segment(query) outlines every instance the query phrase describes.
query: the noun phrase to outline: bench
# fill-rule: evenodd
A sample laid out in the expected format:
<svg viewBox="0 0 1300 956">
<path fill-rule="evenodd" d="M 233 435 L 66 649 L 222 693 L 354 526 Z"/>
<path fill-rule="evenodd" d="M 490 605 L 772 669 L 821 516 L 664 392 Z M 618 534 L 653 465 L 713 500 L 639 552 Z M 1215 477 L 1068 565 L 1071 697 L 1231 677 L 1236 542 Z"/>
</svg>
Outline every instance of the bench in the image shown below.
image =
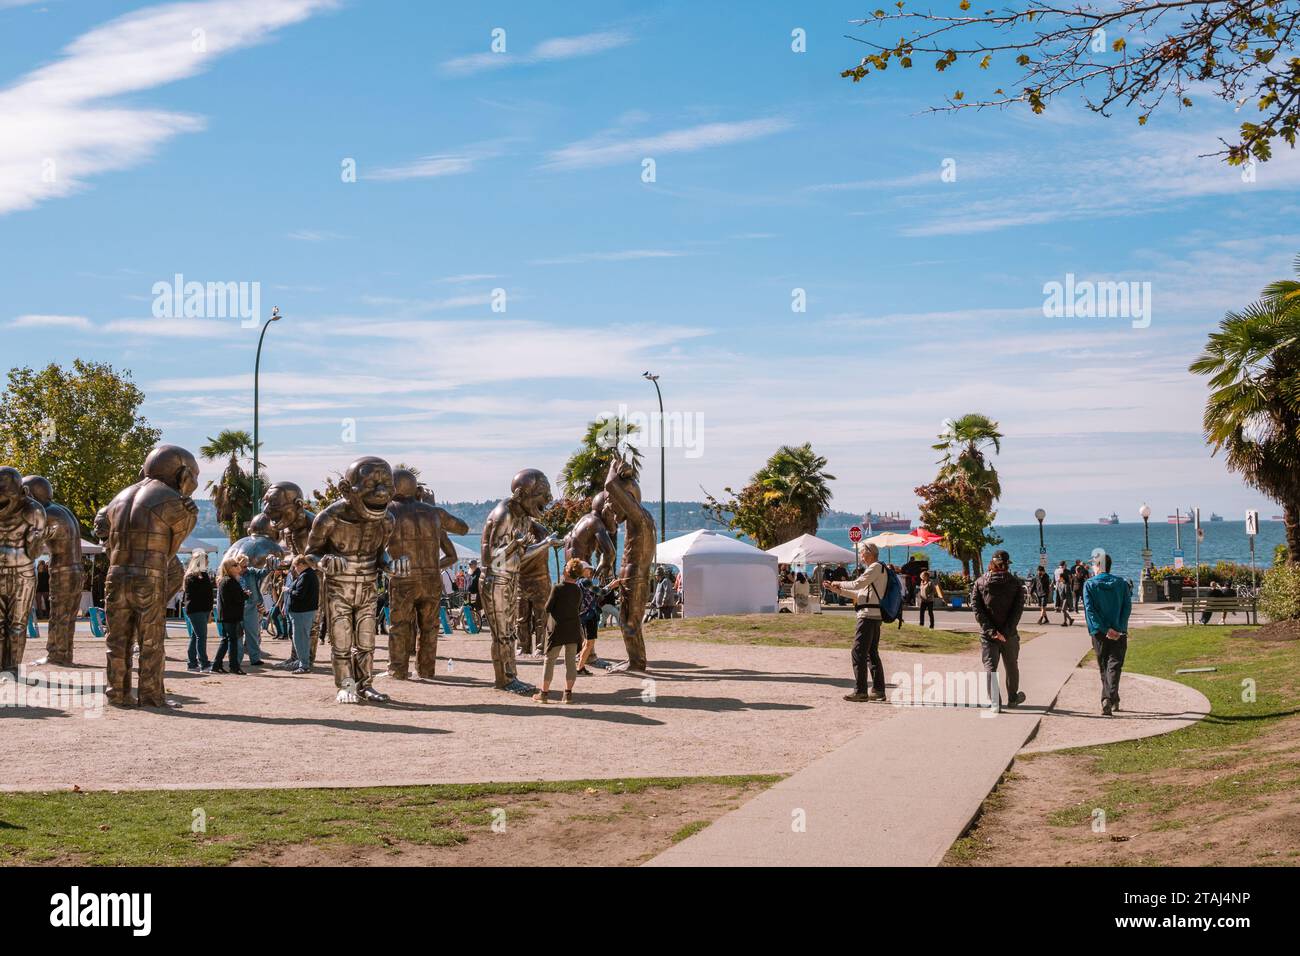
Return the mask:
<svg viewBox="0 0 1300 956">
<path fill-rule="evenodd" d="M 1256 603 L 1255 599 L 1245 599 L 1232 595 L 1218 596 L 1184 597 L 1180 606 L 1188 624 L 1192 624 L 1199 616 L 1208 611 L 1211 615 L 1229 613 L 1245 613 L 1247 624 L 1258 624 Z"/>
</svg>

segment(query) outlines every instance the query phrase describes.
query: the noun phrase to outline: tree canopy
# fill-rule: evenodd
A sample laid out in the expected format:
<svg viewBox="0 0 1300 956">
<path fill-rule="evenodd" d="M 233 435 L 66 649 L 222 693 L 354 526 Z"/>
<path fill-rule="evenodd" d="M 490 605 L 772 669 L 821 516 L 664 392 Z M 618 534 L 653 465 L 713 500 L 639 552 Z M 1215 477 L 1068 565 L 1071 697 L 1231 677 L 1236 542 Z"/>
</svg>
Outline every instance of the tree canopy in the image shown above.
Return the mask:
<svg viewBox="0 0 1300 956">
<path fill-rule="evenodd" d="M 70 370 L 53 362 L 39 371 L 30 367 L 11 368 L 0 401 L 0 464 L 12 465 L 25 475 L 40 474 L 51 480 L 56 501 L 71 509 L 85 529 L 90 529 L 95 514 L 123 488 L 135 482 L 147 453 L 159 442 L 161 435 L 138 411 L 145 397 L 126 371 L 118 372 L 109 364 L 74 359 Z"/>
</svg>

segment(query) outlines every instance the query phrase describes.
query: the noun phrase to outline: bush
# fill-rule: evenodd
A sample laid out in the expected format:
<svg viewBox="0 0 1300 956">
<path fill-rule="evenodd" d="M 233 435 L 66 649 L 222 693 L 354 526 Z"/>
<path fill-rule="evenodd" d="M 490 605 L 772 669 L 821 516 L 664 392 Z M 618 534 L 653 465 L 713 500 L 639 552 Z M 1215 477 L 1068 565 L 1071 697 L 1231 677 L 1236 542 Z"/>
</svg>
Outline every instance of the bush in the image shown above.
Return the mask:
<svg viewBox="0 0 1300 956">
<path fill-rule="evenodd" d="M 1259 609 L 1273 621 L 1300 619 L 1300 563 L 1283 563 L 1265 572 L 1259 600 Z"/>
<path fill-rule="evenodd" d="M 1203 563 L 1200 572 L 1201 585 L 1207 585 L 1211 579 L 1230 585 L 1250 585 L 1252 581 L 1251 565 L 1225 561 L 1220 561 L 1212 565 Z M 1171 566 L 1152 567 L 1151 579 L 1159 582 L 1169 578 L 1181 578 L 1188 587 L 1196 582 L 1196 566 L 1192 565 L 1177 569 Z M 1257 581 L 1260 573 L 1258 567 L 1254 576 Z"/>
</svg>

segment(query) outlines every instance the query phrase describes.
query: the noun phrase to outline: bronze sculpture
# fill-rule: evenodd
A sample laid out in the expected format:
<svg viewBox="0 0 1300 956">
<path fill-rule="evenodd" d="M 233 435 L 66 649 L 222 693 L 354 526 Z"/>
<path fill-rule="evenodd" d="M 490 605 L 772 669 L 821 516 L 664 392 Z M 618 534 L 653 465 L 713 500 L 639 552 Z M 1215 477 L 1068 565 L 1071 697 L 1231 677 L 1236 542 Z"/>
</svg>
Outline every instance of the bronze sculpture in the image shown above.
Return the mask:
<svg viewBox="0 0 1300 956">
<path fill-rule="evenodd" d="M 392 467 L 382 458 L 367 455 L 351 463 L 339 483 L 344 497 L 322 510 L 313 521 L 306 555 L 324 576 L 323 584 L 338 702 L 347 703 L 363 701 L 384 702 L 389 698 L 372 687 L 376 624 L 377 574 L 386 567 L 396 579 L 405 575 L 410 567 L 407 557 L 389 560 L 385 550 L 395 522 L 388 510 L 394 492 Z"/>
<path fill-rule="evenodd" d="M 593 566 L 593 574 L 600 583 L 607 583 L 614 575 L 616 551 L 614 542 L 617 535 L 618 517 L 610 503 L 608 493 L 602 491 L 592 498 L 590 512 L 579 519 L 565 539 L 565 561 L 575 558 Z"/>
<path fill-rule="evenodd" d="M 273 484 L 267 489 L 262 502 L 262 513 L 270 519 L 272 532 L 287 555 L 305 554 L 314 514 L 306 508 L 302 490 L 295 482 L 281 481 Z"/>
<path fill-rule="evenodd" d="M 28 494 L 43 506 L 47 517 L 44 549 L 49 556 L 50 608 L 47 629 L 47 650 L 45 658 L 37 662 L 67 666 L 73 665 L 73 640 L 83 586 L 84 574 L 80 524 L 74 514 L 67 508 L 54 502 L 51 483 L 43 476 L 28 476 L 22 480 Z"/>
<path fill-rule="evenodd" d="M 301 486 L 289 481 L 278 481 L 270 486 L 263 497 L 262 513 L 270 519 L 272 531 L 283 550 L 286 563 L 291 563 L 293 556 L 306 554 L 311 527 L 315 514 L 306 508 Z M 310 652 L 310 659 L 306 664 L 314 664 L 318 638 L 327 633 L 325 607 L 322 602 L 313 621 L 311 638 L 307 642 Z M 296 646 L 290 648 L 289 658 L 273 666 L 278 670 L 293 670 L 299 665 Z"/>
<path fill-rule="evenodd" d="M 410 658 L 415 652 L 417 675 L 423 679 L 435 678 L 441 592 L 441 569 L 456 564 L 456 552 L 441 525 L 441 518 L 446 512 L 432 504 L 432 494 L 420 486 L 414 473 L 404 468 L 394 472 L 394 494 L 387 510 L 395 522 L 387 550 L 391 558 L 405 558 L 409 565 L 408 575 L 392 580 L 389 590 L 390 631 L 388 676 L 400 680 L 408 680 Z"/>
<path fill-rule="evenodd" d="M 656 552 L 656 527 L 653 517 L 641 504 L 641 493 L 634 466 L 616 456 L 611 462 L 605 485 L 613 509 L 625 526 L 625 541 L 623 553 L 619 610 L 620 625 L 629 659 L 626 663 L 613 665 L 610 670 L 625 670 L 644 671 L 647 665 L 642 624 L 650 590 L 650 571 Z"/>
<path fill-rule="evenodd" d="M 27 636 L 27 624 L 35 589 L 35 560 L 44 546 L 47 518 L 43 504 L 26 494 L 21 473 L 13 467 L 3 465 L 0 469 L 0 673 L 9 672 L 17 676 L 23 657 Z"/>
<path fill-rule="evenodd" d="M 227 557 L 245 556 L 248 560 L 248 566 L 258 570 L 278 567 L 285 555 L 285 549 L 275 535 L 273 524 L 269 516 L 263 512 L 256 515 L 249 522 L 247 528 L 249 534 L 231 544 L 226 553 Z"/>
<path fill-rule="evenodd" d="M 563 545 L 554 534 L 538 539 L 539 518 L 551 499 L 550 483 L 540 470 L 523 469 L 511 482 L 511 495 L 499 503 L 488 516 L 482 533 L 481 554 L 483 573 L 480 582 L 480 594 L 484 615 L 492 632 L 492 655 L 495 687 L 517 693 L 531 693 L 535 688 L 518 679 L 512 626 L 522 577 L 537 578 L 537 565 L 550 581 L 545 566 L 551 548 Z"/>
<path fill-rule="evenodd" d="M 193 455 L 181 447 L 163 444 L 150 451 L 141 470 L 142 478 L 119 493 L 96 520 L 96 532 L 105 531 L 109 556 L 105 599 L 108 623 L 106 643 L 108 700 L 119 706 L 131 705 L 131 668 L 133 645 L 139 644 L 139 705 L 144 706 L 166 706 L 163 683 L 164 670 L 165 610 L 168 599 L 180 589 L 184 570 L 175 558 L 182 543 L 193 530 L 197 520 L 197 507 L 191 497 L 198 484 L 199 467 Z"/>
</svg>

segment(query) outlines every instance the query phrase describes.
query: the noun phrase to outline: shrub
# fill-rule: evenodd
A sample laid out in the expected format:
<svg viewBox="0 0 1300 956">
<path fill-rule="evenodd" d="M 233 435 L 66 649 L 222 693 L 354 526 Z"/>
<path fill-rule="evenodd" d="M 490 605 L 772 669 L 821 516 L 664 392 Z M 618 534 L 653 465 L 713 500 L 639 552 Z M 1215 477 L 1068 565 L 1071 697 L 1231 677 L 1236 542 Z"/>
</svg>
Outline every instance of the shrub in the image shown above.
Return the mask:
<svg viewBox="0 0 1300 956">
<path fill-rule="evenodd" d="M 1272 620 L 1289 620 L 1300 619 L 1300 564 L 1292 563 L 1283 563 L 1265 572 L 1259 602 L 1260 610 Z"/>
</svg>

